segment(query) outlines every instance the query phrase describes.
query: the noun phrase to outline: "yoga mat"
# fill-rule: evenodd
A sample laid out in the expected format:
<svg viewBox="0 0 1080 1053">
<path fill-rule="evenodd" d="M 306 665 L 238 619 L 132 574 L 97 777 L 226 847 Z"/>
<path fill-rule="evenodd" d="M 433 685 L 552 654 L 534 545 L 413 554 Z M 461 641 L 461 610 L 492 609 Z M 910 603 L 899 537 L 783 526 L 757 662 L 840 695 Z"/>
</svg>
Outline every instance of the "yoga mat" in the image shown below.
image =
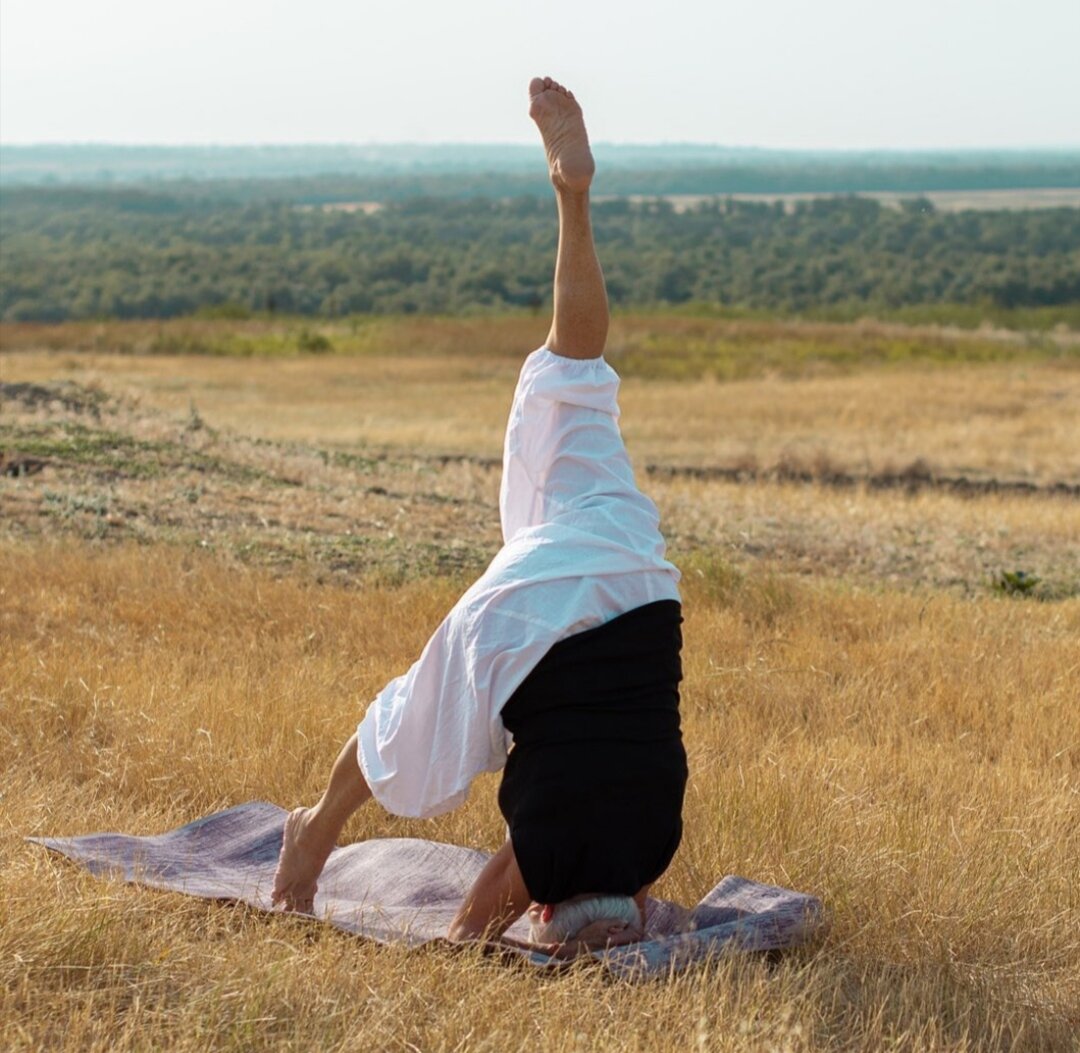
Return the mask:
<svg viewBox="0 0 1080 1053">
<path fill-rule="evenodd" d="M 101 875 L 208 899 L 240 901 L 263 910 L 271 910 L 270 893 L 287 811 L 265 802 L 248 802 L 157 836 L 137 837 L 110 832 L 70 838 L 30 838 Z M 320 878 L 314 917 L 338 928 L 381 943 L 402 943 L 411 947 L 444 940 L 451 921 L 470 886 L 489 857 L 482 851 L 418 839 L 377 839 L 334 849 Z M 638 978 L 668 974 L 724 950 L 763 951 L 794 947 L 807 942 L 824 929 L 825 917 L 821 902 L 816 897 L 728 875 L 692 909 L 651 897 L 647 903 L 645 939 L 640 943 L 593 953 L 593 957 L 617 977 Z M 506 951 L 543 968 L 566 964 L 542 952 L 508 947 Z M 527 921 L 518 920 L 507 935 L 527 941 Z"/>
</svg>

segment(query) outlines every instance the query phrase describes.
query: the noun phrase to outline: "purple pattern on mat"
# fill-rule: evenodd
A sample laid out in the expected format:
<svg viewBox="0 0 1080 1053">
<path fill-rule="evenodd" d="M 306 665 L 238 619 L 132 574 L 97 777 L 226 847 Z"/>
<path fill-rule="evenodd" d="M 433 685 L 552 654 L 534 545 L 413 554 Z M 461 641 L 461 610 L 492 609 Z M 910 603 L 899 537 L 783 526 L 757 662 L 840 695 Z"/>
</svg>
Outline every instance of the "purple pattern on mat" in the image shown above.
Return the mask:
<svg viewBox="0 0 1080 1053">
<path fill-rule="evenodd" d="M 159 836 L 137 837 L 108 833 L 70 838 L 31 838 L 87 867 L 93 873 L 205 898 L 237 900 L 267 911 L 286 811 L 265 802 L 250 802 L 203 818 Z M 339 928 L 381 942 L 402 942 L 412 947 L 443 938 L 461 901 L 489 856 L 484 852 L 417 839 L 383 839 L 363 842 L 334 850 L 321 877 L 315 903 L 315 916 Z M 668 901 L 649 899 L 647 910 L 647 938 L 641 943 L 594 955 L 614 974 L 637 977 L 667 973 L 726 948 L 757 951 L 787 948 L 807 942 L 824 927 L 823 905 L 815 897 L 729 875 L 690 911 Z M 543 953 L 520 950 L 513 952 L 539 965 L 561 964 Z M 526 922 L 518 921 L 508 935 L 527 939 Z"/>
</svg>

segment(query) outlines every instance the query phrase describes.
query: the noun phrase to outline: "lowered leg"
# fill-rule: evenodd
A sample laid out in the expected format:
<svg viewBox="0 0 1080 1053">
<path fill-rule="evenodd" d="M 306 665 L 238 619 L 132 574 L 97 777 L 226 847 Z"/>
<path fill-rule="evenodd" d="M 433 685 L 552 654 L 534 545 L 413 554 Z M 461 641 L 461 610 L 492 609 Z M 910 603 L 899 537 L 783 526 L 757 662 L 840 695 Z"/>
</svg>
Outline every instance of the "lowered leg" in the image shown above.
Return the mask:
<svg viewBox="0 0 1080 1053">
<path fill-rule="evenodd" d="M 327 788 L 319 802 L 312 808 L 298 808 L 291 813 L 286 821 L 282 848 L 274 878 L 271 902 L 287 910 L 311 913 L 319 876 L 348 818 L 372 796 L 357 761 L 357 737 L 355 733 L 343 748 L 334 765 Z"/>
</svg>

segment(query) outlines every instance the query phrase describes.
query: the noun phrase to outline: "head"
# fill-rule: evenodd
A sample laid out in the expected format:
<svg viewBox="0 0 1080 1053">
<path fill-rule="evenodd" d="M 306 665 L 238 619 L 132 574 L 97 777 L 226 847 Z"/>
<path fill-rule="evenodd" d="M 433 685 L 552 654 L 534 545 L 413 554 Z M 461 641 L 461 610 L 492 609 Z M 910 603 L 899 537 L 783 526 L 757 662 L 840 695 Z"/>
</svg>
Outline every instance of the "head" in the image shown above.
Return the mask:
<svg viewBox="0 0 1080 1053">
<path fill-rule="evenodd" d="M 580 895 L 553 905 L 534 904 L 529 908 L 530 938 L 532 943 L 561 945 L 578 942 L 589 949 L 600 949 L 609 945 L 620 945 L 640 940 L 643 934 L 640 911 L 634 899 L 628 896 L 596 895 Z"/>
</svg>

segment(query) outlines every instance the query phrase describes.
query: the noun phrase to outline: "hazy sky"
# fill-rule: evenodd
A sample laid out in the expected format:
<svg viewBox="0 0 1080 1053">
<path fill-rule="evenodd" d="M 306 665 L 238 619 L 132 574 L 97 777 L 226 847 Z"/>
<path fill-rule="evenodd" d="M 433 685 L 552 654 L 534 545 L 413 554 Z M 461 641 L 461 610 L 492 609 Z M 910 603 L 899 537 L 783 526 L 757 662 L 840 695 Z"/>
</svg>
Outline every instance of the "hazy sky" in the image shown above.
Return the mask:
<svg viewBox="0 0 1080 1053">
<path fill-rule="evenodd" d="M 525 85 L 532 72 L 548 73 L 570 84 L 585 104 L 593 139 L 620 142 L 686 141 L 806 148 L 1080 146 L 1080 0 L 908 0 L 903 4 L 858 0 L 601 0 L 572 0 L 550 5 L 503 0 L 183 0 L 1 0 L 0 5 L 0 139 L 6 142 L 100 141 L 154 143 L 532 141 L 525 115 Z"/>
</svg>

